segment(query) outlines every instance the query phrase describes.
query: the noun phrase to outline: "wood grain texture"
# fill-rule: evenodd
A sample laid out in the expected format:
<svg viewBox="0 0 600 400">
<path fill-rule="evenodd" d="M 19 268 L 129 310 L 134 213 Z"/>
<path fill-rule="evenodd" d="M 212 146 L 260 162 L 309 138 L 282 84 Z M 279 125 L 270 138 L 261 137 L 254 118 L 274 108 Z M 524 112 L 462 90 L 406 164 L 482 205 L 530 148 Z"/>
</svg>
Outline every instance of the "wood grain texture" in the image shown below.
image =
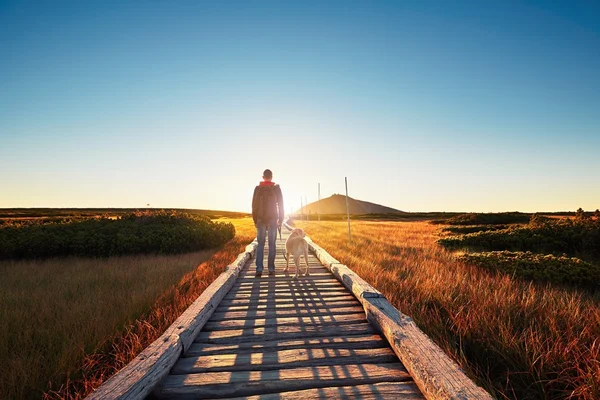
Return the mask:
<svg viewBox="0 0 600 400">
<path fill-rule="evenodd" d="M 319 298 L 315 299 L 305 297 L 295 298 L 291 297 L 287 298 L 274 298 L 262 297 L 257 299 L 249 298 L 243 298 L 225 299 L 219 304 L 225 306 L 241 305 L 252 306 L 258 306 L 266 304 L 278 305 L 280 304 L 291 303 L 299 305 L 327 305 L 339 302 L 357 301 L 355 297 L 348 293 L 343 294 L 345 295 L 338 295 L 327 297 L 320 296 Z"/>
<path fill-rule="evenodd" d="M 266 341 L 284 339 L 288 339 L 343 336 L 361 334 L 371 334 L 376 332 L 370 324 L 365 322 L 356 324 L 346 325 L 327 324 L 319 325 L 292 326 L 270 327 L 263 327 L 243 329 L 235 329 L 229 330 L 201 332 L 195 340 L 197 342 L 212 343 L 232 343 Z"/>
<path fill-rule="evenodd" d="M 264 318 L 291 317 L 296 317 L 309 316 L 313 317 L 329 315 L 338 315 L 358 313 L 363 313 L 364 318 L 364 309 L 360 306 L 356 305 L 347 307 L 336 307 L 286 308 L 276 308 L 267 310 L 263 309 L 247 309 L 243 311 L 233 311 L 219 312 L 219 307 L 212 315 L 211 320 L 219 321 L 234 320 L 250 320 Z"/>
<path fill-rule="evenodd" d="M 322 347 L 323 348 L 304 348 L 273 351 L 269 350 L 231 354 L 225 354 L 180 358 L 172 369 L 170 374 L 186 374 L 202 372 L 233 371 L 253 371 L 277 369 L 334 365 L 359 364 L 370 364 L 398 362 L 396 355 L 389 347 L 369 349 L 351 349 Z"/>
<path fill-rule="evenodd" d="M 307 325 L 338 324 L 345 324 L 366 322 L 365 314 L 362 312 L 353 314 L 335 315 L 307 316 L 302 316 L 266 318 L 247 319 L 239 320 L 222 320 L 208 321 L 205 326 L 207 331 L 217 330 L 265 327 L 302 326 Z"/>
<path fill-rule="evenodd" d="M 228 400 L 331 400 L 344 400 L 351 399 L 374 400 L 395 400 L 399 399 L 408 400 L 420 400 L 424 398 L 420 391 L 414 382 L 385 382 L 381 383 L 351 386 L 330 387 L 301 390 L 242 397 L 231 398 Z"/>
<path fill-rule="evenodd" d="M 296 292 L 270 293 L 229 293 L 223 298 L 227 300 L 250 298 L 248 299 L 256 299 L 263 298 L 267 299 L 271 298 L 277 300 L 289 298 L 298 299 L 306 298 L 311 299 L 316 299 L 341 296 L 347 295 L 347 291 L 343 290 L 329 291 L 325 292 L 317 291 L 311 290 L 313 291 L 294 293 Z"/>
<path fill-rule="evenodd" d="M 183 399 L 221 398 L 283 392 L 288 391 L 328 387 L 378 383 L 383 382 L 394 382 L 411 381 L 410 375 L 400 363 L 331 366 L 307 367 L 261 371 L 209 372 L 185 375 L 169 375 L 154 393 L 156 397 L 168 399 L 172 398 Z"/>
<path fill-rule="evenodd" d="M 323 285 L 313 284 L 307 284 L 271 286 L 259 286 L 235 288 L 231 288 L 231 293 L 288 293 L 312 291 L 346 291 L 346 288 L 338 282 L 335 284 L 327 284 Z"/>
<path fill-rule="evenodd" d="M 275 340 L 263 342 L 245 342 L 234 344 L 222 344 L 194 343 L 184 356 L 196 356 L 218 354 L 239 354 L 251 352 L 256 352 L 273 351 L 298 348 L 317 348 L 321 347 L 336 348 L 358 349 L 365 348 L 376 348 L 388 346 L 386 339 L 377 334 L 367 334 L 363 335 L 353 335 L 341 337 L 304 338 L 287 340 Z"/>
<path fill-rule="evenodd" d="M 233 304 L 227 305 L 223 300 L 215 312 L 240 311 L 274 310 L 294 308 L 300 311 L 306 308 L 312 308 L 321 307 L 330 309 L 340 307 L 357 306 L 362 308 L 362 305 L 353 296 L 348 296 L 348 300 L 340 300 L 328 302 L 318 301 L 313 301 L 265 302 L 258 304 L 246 302 L 245 304 Z"/>
</svg>

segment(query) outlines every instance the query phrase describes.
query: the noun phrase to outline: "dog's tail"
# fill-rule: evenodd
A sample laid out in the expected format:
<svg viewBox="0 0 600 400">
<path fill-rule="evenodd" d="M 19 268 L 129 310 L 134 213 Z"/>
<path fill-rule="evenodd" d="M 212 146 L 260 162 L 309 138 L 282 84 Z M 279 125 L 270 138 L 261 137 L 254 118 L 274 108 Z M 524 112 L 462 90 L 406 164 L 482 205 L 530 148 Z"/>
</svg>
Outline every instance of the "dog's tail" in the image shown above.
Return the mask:
<svg viewBox="0 0 600 400">
<path fill-rule="evenodd" d="M 282 249 L 283 256 L 286 261 L 288 260 L 287 257 L 286 250 L 287 249 L 283 248 Z"/>
</svg>

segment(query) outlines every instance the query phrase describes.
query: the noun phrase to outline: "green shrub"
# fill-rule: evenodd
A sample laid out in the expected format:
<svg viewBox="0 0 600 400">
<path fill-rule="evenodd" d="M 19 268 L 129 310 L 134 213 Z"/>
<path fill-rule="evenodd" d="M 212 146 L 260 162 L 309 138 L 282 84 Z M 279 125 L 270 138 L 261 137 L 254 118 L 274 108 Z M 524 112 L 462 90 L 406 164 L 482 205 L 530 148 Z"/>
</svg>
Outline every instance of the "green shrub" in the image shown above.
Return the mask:
<svg viewBox="0 0 600 400">
<path fill-rule="evenodd" d="M 105 217 L 62 221 L 50 223 L 34 223 L 19 225 L 0 226 L 0 259 L 15 258 L 42 258 L 73 255 L 106 257 L 110 256 L 142 253 L 169 254 L 187 252 L 216 247 L 225 243 L 234 237 L 236 228 L 230 223 L 213 222 L 206 216 L 170 211 L 129 212 L 116 219 Z"/>
<path fill-rule="evenodd" d="M 457 234 L 465 234 L 469 233 L 482 232 L 502 230 L 508 228 L 508 225 L 467 225 L 465 226 L 451 226 L 443 228 L 442 231 Z"/>
<path fill-rule="evenodd" d="M 494 251 L 489 252 L 466 254 L 459 257 L 462 261 L 490 270 L 498 271 L 531 280 L 564 284 L 569 284 L 594 288 L 600 287 L 600 266 L 589 263 L 577 258 L 563 256 L 543 255 L 527 252 Z"/>
<path fill-rule="evenodd" d="M 455 216 L 448 219 L 431 221 L 436 224 L 461 225 L 500 225 L 509 224 L 528 223 L 531 215 L 518 212 L 506 212 L 504 213 L 468 213 Z"/>
<path fill-rule="evenodd" d="M 437 242 L 448 248 L 466 248 L 489 251 L 499 251 L 503 250 L 516 251 L 530 251 L 539 253 L 566 254 L 586 259 L 600 260 L 600 220 L 590 217 L 571 219 L 551 219 L 538 216 L 534 216 L 526 227 L 512 227 L 502 230 L 472 233 L 459 236 L 455 236 L 439 239 Z"/>
</svg>

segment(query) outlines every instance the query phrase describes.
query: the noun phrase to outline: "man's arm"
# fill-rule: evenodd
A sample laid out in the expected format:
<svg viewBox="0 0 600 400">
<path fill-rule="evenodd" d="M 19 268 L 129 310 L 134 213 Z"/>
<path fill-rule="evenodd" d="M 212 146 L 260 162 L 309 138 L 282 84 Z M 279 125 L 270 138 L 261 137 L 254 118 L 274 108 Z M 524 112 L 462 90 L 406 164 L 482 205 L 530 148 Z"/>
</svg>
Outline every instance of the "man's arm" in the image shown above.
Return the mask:
<svg viewBox="0 0 600 400">
<path fill-rule="evenodd" d="M 278 186 L 277 197 L 279 216 L 279 224 L 280 226 L 283 222 L 285 215 L 283 200 L 282 192 L 280 186 Z"/>
<path fill-rule="evenodd" d="M 255 187 L 253 195 L 252 204 L 252 216 L 255 226 L 257 222 L 257 205 L 256 196 L 258 187 Z"/>
</svg>

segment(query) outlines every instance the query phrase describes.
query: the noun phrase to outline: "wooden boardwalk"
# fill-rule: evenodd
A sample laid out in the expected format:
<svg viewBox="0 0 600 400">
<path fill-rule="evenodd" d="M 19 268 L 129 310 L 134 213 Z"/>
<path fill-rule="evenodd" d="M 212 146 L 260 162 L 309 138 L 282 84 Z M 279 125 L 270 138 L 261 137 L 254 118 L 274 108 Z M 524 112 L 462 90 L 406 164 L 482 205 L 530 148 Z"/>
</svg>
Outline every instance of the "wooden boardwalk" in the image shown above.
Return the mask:
<svg viewBox="0 0 600 400">
<path fill-rule="evenodd" d="M 286 275 L 283 254 L 284 243 L 289 231 L 284 229 L 282 240 L 277 239 L 276 277 L 268 277 L 266 271 L 268 246 L 265 247 L 265 270 L 261 278 L 254 278 L 255 262 L 254 258 L 247 261 L 233 286 L 220 302 L 191 345 L 174 364 L 169 373 L 154 389 L 149 398 L 170 399 L 190 398 L 199 399 L 234 398 L 269 399 L 323 399 L 328 398 L 405 399 L 422 399 L 423 395 L 388 343 L 367 320 L 363 306 L 313 254 L 309 254 L 311 276 L 293 280 L 294 266 Z"/>
<path fill-rule="evenodd" d="M 190 399 L 345 399 L 350 398 L 373 399 L 469 399 L 492 400 L 491 396 L 467 377 L 462 369 L 419 329 L 412 319 L 399 311 L 377 290 L 307 237 L 311 275 L 294 281 L 294 265 L 286 275 L 283 251 L 285 240 L 291 227 L 286 226 L 282 240 L 277 240 L 276 277 L 269 277 L 266 273 L 260 278 L 254 278 L 255 266 L 256 240 L 249 244 L 246 248 L 173 323 L 165 332 L 127 365 L 88 396 L 87 400 Z"/>
</svg>

